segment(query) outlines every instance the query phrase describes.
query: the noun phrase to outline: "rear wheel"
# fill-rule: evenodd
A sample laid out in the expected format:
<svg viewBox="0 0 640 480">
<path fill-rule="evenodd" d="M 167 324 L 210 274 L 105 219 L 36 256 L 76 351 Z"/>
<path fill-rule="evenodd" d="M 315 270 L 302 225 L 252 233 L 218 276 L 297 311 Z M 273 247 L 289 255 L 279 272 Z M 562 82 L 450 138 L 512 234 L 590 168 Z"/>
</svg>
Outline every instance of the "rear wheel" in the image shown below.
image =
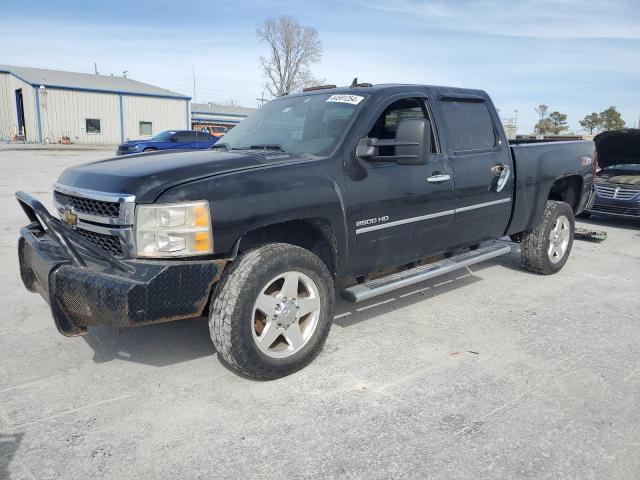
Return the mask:
<svg viewBox="0 0 640 480">
<path fill-rule="evenodd" d="M 271 379 L 287 375 L 304 367 L 315 358 L 322 349 L 332 323 L 334 303 L 334 292 L 332 279 L 324 263 L 315 255 L 307 250 L 293 245 L 274 243 L 244 253 L 234 261 L 219 283 L 212 304 L 210 322 L 210 330 L 213 342 L 219 355 L 224 361 L 244 374 L 254 378 Z"/>
<path fill-rule="evenodd" d="M 548 201 L 542 218 L 539 224 L 532 230 L 523 234 L 521 241 L 521 251 L 523 266 L 529 270 L 541 274 L 552 274 L 560 271 L 568 259 L 572 246 L 575 229 L 575 222 L 572 209 L 567 203 L 555 201 Z"/>
</svg>

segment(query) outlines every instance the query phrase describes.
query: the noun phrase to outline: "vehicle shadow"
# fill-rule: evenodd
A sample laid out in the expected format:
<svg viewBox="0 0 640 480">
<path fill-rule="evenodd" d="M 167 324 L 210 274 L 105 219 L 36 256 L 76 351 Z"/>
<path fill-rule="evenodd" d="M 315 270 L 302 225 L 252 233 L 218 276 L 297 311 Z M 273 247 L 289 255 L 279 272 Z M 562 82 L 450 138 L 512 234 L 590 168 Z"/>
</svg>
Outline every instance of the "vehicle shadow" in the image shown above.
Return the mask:
<svg viewBox="0 0 640 480">
<path fill-rule="evenodd" d="M 421 282 L 357 304 L 348 302 L 338 296 L 340 292 L 336 291 L 336 308 L 334 325 L 345 328 L 385 314 L 393 310 L 403 308 L 469 286 L 482 280 L 477 274 L 487 268 L 498 266 L 525 272 L 521 266 L 519 249 L 512 248 L 512 253 L 493 259 L 456 271 Z"/>
<path fill-rule="evenodd" d="M 9 466 L 14 457 L 17 450 L 24 436 L 24 433 L 12 433 L 10 434 L 0 433 L 0 479 L 7 479 L 11 478 L 9 474 Z"/>
<path fill-rule="evenodd" d="M 102 363 L 114 360 L 129 361 L 159 367 L 180 363 L 208 356 L 214 355 L 215 351 L 209 335 L 208 321 L 205 317 L 187 320 L 177 321 L 133 328 L 93 327 L 88 328 L 88 334 L 82 337 L 94 352 L 93 361 L 97 363 Z"/>
<path fill-rule="evenodd" d="M 90 327 L 87 335 L 82 337 L 94 352 L 93 362 L 102 363 L 117 360 L 133 362 L 159 367 L 171 365 L 215 355 L 215 349 L 211 341 L 206 317 L 189 320 L 171 322 L 134 328 Z M 438 277 L 356 304 L 350 303 L 340 298 L 339 291 L 336 291 L 336 307 L 334 325 L 344 328 L 378 317 L 394 309 L 406 307 L 473 284 L 482 280 L 477 274 L 487 268 L 498 266 L 525 272 L 520 266 L 519 248 L 513 248 L 512 253 L 454 272 Z M 223 367 L 230 368 L 222 362 Z"/>
<path fill-rule="evenodd" d="M 576 224 L 583 224 L 595 227 L 614 227 L 640 231 L 640 219 L 609 216 L 606 215 L 592 214 L 589 218 L 583 218 L 581 217 L 576 219 Z"/>
</svg>

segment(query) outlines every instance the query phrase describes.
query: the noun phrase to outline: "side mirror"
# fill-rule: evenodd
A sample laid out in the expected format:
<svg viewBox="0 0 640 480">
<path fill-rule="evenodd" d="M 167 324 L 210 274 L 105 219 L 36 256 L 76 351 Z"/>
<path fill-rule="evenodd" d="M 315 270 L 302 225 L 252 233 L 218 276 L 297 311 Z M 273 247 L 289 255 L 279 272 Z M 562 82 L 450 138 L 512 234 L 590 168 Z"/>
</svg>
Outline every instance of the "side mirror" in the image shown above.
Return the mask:
<svg viewBox="0 0 640 480">
<path fill-rule="evenodd" d="M 356 155 L 361 158 L 371 162 L 395 162 L 402 165 L 414 165 L 423 164 L 429 161 L 431 153 L 431 144 L 430 123 L 427 119 L 421 118 L 410 118 L 399 121 L 396 130 L 396 138 L 393 140 L 389 140 L 363 137 L 360 141 L 356 149 Z M 389 146 L 395 147 L 395 154 L 391 156 L 382 156 L 378 155 L 378 147 Z"/>
<path fill-rule="evenodd" d="M 360 140 L 356 148 L 356 154 L 359 158 L 366 159 L 370 159 L 378 155 L 378 139 L 376 138 L 363 137 Z"/>
</svg>

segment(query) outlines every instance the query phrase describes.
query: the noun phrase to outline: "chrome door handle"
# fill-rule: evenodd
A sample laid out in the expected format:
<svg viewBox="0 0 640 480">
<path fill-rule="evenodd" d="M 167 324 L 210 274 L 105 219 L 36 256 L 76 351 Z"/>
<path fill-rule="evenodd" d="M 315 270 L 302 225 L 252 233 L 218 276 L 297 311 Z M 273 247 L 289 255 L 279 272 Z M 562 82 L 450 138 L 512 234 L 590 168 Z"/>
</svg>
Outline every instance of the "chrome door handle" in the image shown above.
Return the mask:
<svg viewBox="0 0 640 480">
<path fill-rule="evenodd" d="M 439 174 L 435 175 L 432 175 L 425 180 L 429 183 L 438 183 L 450 180 L 451 178 L 452 177 L 448 174 Z"/>
<path fill-rule="evenodd" d="M 508 180 L 510 176 L 510 169 L 508 165 L 504 165 L 501 172 L 496 185 L 496 192 L 501 192 L 506 185 Z"/>
</svg>

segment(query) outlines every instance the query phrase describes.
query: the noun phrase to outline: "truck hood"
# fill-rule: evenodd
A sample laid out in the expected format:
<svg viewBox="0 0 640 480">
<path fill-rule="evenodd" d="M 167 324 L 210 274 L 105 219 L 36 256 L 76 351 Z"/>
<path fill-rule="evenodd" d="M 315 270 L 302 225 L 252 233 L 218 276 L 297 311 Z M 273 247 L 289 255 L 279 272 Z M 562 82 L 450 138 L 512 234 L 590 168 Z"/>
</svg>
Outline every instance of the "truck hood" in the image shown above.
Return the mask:
<svg viewBox="0 0 640 480">
<path fill-rule="evenodd" d="M 607 168 L 616 165 L 623 165 L 640 164 L 640 129 L 621 129 L 619 130 L 612 130 L 603 132 L 595 136 L 594 139 L 598 156 L 598 165 L 602 168 Z"/>
<path fill-rule="evenodd" d="M 276 152 L 255 151 L 231 152 L 206 150 L 202 151 L 160 152 L 116 157 L 71 167 L 65 170 L 58 179 L 58 183 L 66 186 L 103 192 L 136 195 L 136 202 L 151 203 L 165 190 L 174 186 L 215 175 L 286 163 L 302 161 L 302 158 Z"/>
</svg>

